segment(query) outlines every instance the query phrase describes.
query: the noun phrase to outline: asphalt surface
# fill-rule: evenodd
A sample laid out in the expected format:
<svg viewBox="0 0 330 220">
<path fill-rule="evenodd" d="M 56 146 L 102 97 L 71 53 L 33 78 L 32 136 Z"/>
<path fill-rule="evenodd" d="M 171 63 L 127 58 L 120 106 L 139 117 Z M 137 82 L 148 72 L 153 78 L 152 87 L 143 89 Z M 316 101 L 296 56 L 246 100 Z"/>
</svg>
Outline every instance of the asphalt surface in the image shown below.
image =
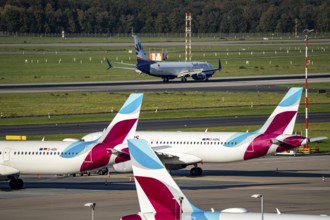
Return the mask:
<svg viewBox="0 0 330 220">
<path fill-rule="evenodd" d="M 176 129 L 178 130 L 186 128 L 201 128 L 202 131 L 208 128 L 223 126 L 261 125 L 268 119 L 268 114 L 263 116 L 242 116 L 222 117 L 200 118 L 167 119 L 161 120 L 151 120 L 139 121 L 137 129 L 139 131 L 144 131 L 148 130 L 150 131 L 161 130 Z M 107 127 L 110 122 L 92 122 L 88 123 L 75 123 L 57 124 L 35 125 L 0 126 L 0 136 L 11 135 L 38 135 L 61 134 L 88 133 L 100 131 Z M 323 113 L 315 113 L 309 114 L 309 123 L 326 122 L 330 122 L 330 112 Z M 298 114 L 297 121 L 299 123 L 303 123 L 305 119 L 305 114 Z"/>
<path fill-rule="evenodd" d="M 187 176 L 190 170 L 173 171 L 174 178 L 189 200 L 198 207 L 207 210 L 211 209 L 220 210 L 235 207 L 242 207 L 252 212 L 260 212 L 260 200 L 251 198 L 252 194 L 263 194 L 265 212 L 276 213 L 276 207 L 283 213 L 318 214 L 330 214 L 329 200 L 330 196 L 330 155 L 282 157 L 263 158 L 236 163 L 220 164 L 202 164 L 205 176 L 192 178 Z M 30 219 L 37 220 L 41 219 L 54 220 L 62 219 L 81 220 L 91 220 L 91 209 L 82 205 L 88 202 L 96 202 L 95 219 L 118 219 L 122 216 L 139 212 L 139 208 L 134 184 L 129 181 L 131 174 L 124 174 L 112 173 L 110 177 L 94 175 L 89 177 L 22 176 L 25 182 L 25 189 L 16 191 L 10 191 L 7 182 L 0 182 L 0 207 L 1 219 L 8 219 L 23 220 Z M 321 181 L 324 176 L 325 182 Z"/>
<path fill-rule="evenodd" d="M 304 83 L 305 81 L 304 75 L 294 74 L 296 75 L 281 75 L 263 76 L 243 77 L 211 78 L 208 82 L 191 80 L 187 82 L 182 82 L 178 80 L 174 80 L 167 83 L 163 83 L 160 78 L 154 80 L 140 81 L 132 81 L 100 82 L 67 83 L 52 83 L 30 84 L 6 84 L 0 85 L 0 93 L 51 92 L 95 91 L 126 91 L 133 92 L 156 91 L 237 91 L 283 91 L 287 89 L 283 87 L 278 87 L 275 85 L 283 84 Z M 322 73 L 320 74 L 309 74 L 309 83 L 330 82 L 330 73 Z M 319 91 L 310 87 L 311 91 Z"/>
</svg>

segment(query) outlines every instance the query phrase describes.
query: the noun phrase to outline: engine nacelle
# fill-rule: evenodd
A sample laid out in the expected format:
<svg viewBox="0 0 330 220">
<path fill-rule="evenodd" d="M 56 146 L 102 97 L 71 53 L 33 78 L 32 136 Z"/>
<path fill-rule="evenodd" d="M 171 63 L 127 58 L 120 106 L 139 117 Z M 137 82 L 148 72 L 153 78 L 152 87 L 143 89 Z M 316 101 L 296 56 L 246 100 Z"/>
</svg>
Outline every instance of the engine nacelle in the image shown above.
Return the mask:
<svg viewBox="0 0 330 220">
<path fill-rule="evenodd" d="M 166 169 L 171 170 L 177 170 L 186 168 L 188 166 L 185 164 L 165 164 Z"/>
<path fill-rule="evenodd" d="M 132 165 L 131 160 L 130 160 L 123 162 L 114 164 L 113 167 L 115 171 L 122 173 L 128 172 L 132 172 L 133 171 L 132 169 Z"/>
<path fill-rule="evenodd" d="M 123 216 L 119 219 L 121 220 L 142 220 L 142 217 L 140 215 L 136 214 L 131 214 L 133 215 L 129 215 Z"/>
<path fill-rule="evenodd" d="M 206 78 L 206 74 L 204 73 L 201 73 L 194 75 L 191 77 L 195 80 L 205 80 Z"/>
</svg>

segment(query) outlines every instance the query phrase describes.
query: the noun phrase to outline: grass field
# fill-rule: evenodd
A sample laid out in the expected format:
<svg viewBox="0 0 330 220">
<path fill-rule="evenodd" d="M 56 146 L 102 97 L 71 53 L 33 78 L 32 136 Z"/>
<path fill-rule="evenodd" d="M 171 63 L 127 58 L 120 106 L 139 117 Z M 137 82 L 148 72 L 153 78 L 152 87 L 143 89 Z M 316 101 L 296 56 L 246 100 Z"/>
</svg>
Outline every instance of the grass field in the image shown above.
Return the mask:
<svg viewBox="0 0 330 220">
<path fill-rule="evenodd" d="M 128 51 L 134 51 L 133 42 L 131 47 L 119 46 L 108 48 L 97 46 L 55 46 L 51 45 L 41 46 L 0 46 L 0 84 L 17 83 L 72 82 L 112 81 L 123 80 L 148 80 L 156 78 L 134 72 L 116 69 L 106 70 L 105 57 L 109 58 L 115 66 L 121 66 L 116 62 L 135 63 L 135 55 Z M 99 121 L 110 121 L 127 97 L 129 93 L 89 92 L 77 92 L 57 93 L 46 93 L 0 94 L 0 109 L 1 115 L 0 126 L 22 124 L 57 123 Z M 285 93 L 271 93 L 193 92 L 146 92 L 141 115 L 141 120 L 168 118 L 229 116 L 244 115 L 269 115 Z M 193 46 L 193 60 L 207 61 L 216 66 L 219 58 L 221 58 L 223 68 L 221 72 L 217 72 L 213 77 L 295 74 L 304 74 L 305 60 L 305 42 L 289 44 L 260 44 L 264 42 L 246 44 L 242 40 L 239 45 L 232 44 L 221 46 Z M 330 50 L 328 42 L 313 44 L 312 39 L 309 46 L 309 74 L 330 72 Z M 38 38 L 1 38 L 1 43 L 45 43 L 116 42 L 131 42 L 133 38 L 117 39 L 77 38 L 68 40 L 64 39 Z M 309 112 L 328 112 L 330 108 L 330 94 L 309 93 Z M 182 46 L 160 47 L 144 47 L 149 52 L 167 50 L 169 61 L 184 61 L 184 42 Z M 310 136 L 330 136 L 330 123 L 310 124 Z M 243 127 L 211 128 L 209 131 L 252 130 L 256 127 Z M 141 38 L 142 42 L 163 42 L 178 41 L 177 37 L 171 39 Z M 330 83 L 310 84 L 310 88 L 329 89 Z M 322 150 L 329 151 L 330 142 L 328 141 L 320 144 Z M 59 140 L 63 138 L 58 136 L 47 136 L 46 138 Z M 297 124 L 297 131 L 303 130 L 303 124 Z M 66 137 L 81 137 L 82 135 L 70 135 Z M 299 112 L 304 112 L 302 104 Z M 205 39 L 196 39 L 196 41 L 205 41 Z M 290 88 L 293 85 L 281 85 Z M 34 139 L 40 139 L 40 137 L 30 137 Z"/>
<path fill-rule="evenodd" d="M 198 117 L 213 116 L 219 116 L 255 114 L 265 114 L 265 109 L 270 113 L 277 105 L 284 95 L 284 93 L 276 93 L 266 92 L 262 93 L 254 92 L 176 92 L 144 92 L 143 112 L 152 112 L 156 111 L 164 113 L 162 118 L 178 118 L 186 115 Z M 1 112 L 3 118 L 0 122 L 2 125 L 10 120 L 4 118 L 40 116 L 57 116 L 91 114 L 110 113 L 118 110 L 129 95 L 129 92 L 114 93 L 116 92 L 54 92 L 52 93 L 38 93 L 0 94 Z M 310 112 L 327 112 L 330 106 L 330 93 L 309 93 Z M 152 117 L 159 117 L 152 113 L 145 116 L 146 119 Z"/>
<path fill-rule="evenodd" d="M 97 46 L 52 46 L 51 44 L 42 46 L 35 45 L 31 46 L 4 46 L 0 47 L 0 84 L 17 83 L 69 82 L 100 81 L 134 80 L 157 79 L 144 74 L 138 74 L 134 71 L 130 71 L 117 69 L 106 70 L 105 57 L 108 57 L 112 62 L 114 66 L 123 66 L 115 62 L 121 62 L 135 64 L 136 60 L 134 52 L 133 41 L 131 46 L 114 46 L 107 48 Z M 216 66 L 219 58 L 221 58 L 223 68 L 221 72 L 217 72 L 213 77 L 246 76 L 259 75 L 304 74 L 305 55 L 304 52 L 305 46 L 304 41 L 298 42 L 278 44 L 262 44 L 256 40 L 256 43 L 236 45 L 232 44 L 221 46 L 215 46 L 210 43 L 210 46 L 193 46 L 193 60 L 207 61 Z M 323 43 L 314 44 L 311 42 L 309 48 L 309 55 L 310 61 L 309 70 L 309 74 L 326 72 L 330 72 L 330 61 L 329 63 L 330 49 L 328 43 Z M 184 61 L 185 57 L 184 46 L 184 41 L 181 46 L 170 46 L 165 48 L 162 46 L 145 47 L 146 52 L 160 52 L 164 50 L 168 52 L 168 61 Z M 82 43 L 87 39 L 81 39 Z M 91 39 L 92 42 L 96 41 Z"/>
</svg>

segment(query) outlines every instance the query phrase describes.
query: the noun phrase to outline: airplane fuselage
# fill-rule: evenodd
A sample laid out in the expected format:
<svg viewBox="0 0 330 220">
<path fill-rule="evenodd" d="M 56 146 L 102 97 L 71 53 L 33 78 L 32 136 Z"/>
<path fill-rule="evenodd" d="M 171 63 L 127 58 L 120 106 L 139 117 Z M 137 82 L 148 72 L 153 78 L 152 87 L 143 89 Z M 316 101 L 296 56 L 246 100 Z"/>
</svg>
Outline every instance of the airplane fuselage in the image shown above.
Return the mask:
<svg viewBox="0 0 330 220">
<path fill-rule="evenodd" d="M 211 77 L 215 72 L 213 65 L 210 64 L 206 62 L 155 62 L 155 63 L 144 65 L 137 65 L 137 69 L 145 73 L 153 76 L 165 78 L 172 79 L 195 73 L 196 74 L 191 77 L 198 80 L 198 79 L 202 80 Z"/>
<path fill-rule="evenodd" d="M 111 164 L 115 163 L 118 158 L 112 155 L 102 144 L 97 144 L 94 142 L 88 142 L 80 141 L 74 142 L 52 141 L 2 141 L 0 144 L 0 176 L 9 176 L 15 174 L 59 174 L 76 173 L 94 169 Z"/>
<path fill-rule="evenodd" d="M 184 132 L 184 136 L 182 132 L 136 132 L 135 138 L 144 139 L 148 141 L 153 148 L 164 147 L 164 149 L 156 150 L 158 152 L 170 155 L 182 155 L 183 161 L 186 155 L 188 161 L 188 155 L 193 155 L 192 159 L 201 160 L 195 162 L 232 162 L 251 159 L 286 150 L 288 149 L 276 143 L 273 143 L 272 140 L 285 140 L 286 142 L 290 141 L 291 145 L 296 147 L 304 144 L 305 138 L 298 136 L 277 134 L 262 134 L 254 132 Z M 192 162 L 187 163 L 191 164 Z"/>
</svg>

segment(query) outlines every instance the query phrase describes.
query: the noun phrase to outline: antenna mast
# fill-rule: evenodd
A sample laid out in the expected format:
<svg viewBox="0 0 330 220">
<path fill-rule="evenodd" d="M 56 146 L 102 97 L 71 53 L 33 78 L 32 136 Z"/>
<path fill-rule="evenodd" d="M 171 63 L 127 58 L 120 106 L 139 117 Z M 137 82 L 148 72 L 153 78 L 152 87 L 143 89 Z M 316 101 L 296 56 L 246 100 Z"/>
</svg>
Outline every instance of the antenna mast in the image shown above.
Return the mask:
<svg viewBox="0 0 330 220">
<path fill-rule="evenodd" d="M 192 48 L 191 44 L 192 30 L 191 25 L 192 27 L 192 16 L 190 12 L 188 12 L 186 13 L 185 32 L 185 61 L 191 60 L 192 55 L 191 52 L 191 48 Z"/>
</svg>

